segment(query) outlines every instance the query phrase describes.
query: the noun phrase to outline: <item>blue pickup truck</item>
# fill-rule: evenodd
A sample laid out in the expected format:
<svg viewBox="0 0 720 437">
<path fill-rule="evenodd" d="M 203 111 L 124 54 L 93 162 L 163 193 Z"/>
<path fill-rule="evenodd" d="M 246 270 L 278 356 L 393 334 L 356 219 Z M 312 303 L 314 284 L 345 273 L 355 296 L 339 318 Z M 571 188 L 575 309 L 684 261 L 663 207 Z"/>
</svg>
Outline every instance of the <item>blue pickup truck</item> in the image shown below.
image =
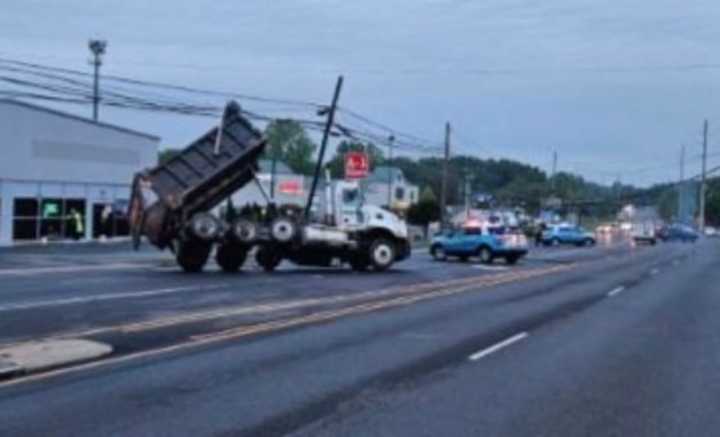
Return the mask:
<svg viewBox="0 0 720 437">
<path fill-rule="evenodd" d="M 557 225 L 551 227 L 542 234 L 542 243 L 547 246 L 565 244 L 580 246 L 592 245 L 596 244 L 596 239 L 594 234 L 588 232 L 581 227 L 570 225 Z"/>
<path fill-rule="evenodd" d="M 491 264 L 495 258 L 504 258 L 508 264 L 514 264 L 528 253 L 528 246 L 526 237 L 520 233 L 510 232 L 506 227 L 475 227 L 441 232 L 434 237 L 429 252 L 436 261 L 444 261 L 450 256 L 458 257 L 462 261 L 466 261 L 471 257 L 478 257 L 482 263 Z"/>
</svg>

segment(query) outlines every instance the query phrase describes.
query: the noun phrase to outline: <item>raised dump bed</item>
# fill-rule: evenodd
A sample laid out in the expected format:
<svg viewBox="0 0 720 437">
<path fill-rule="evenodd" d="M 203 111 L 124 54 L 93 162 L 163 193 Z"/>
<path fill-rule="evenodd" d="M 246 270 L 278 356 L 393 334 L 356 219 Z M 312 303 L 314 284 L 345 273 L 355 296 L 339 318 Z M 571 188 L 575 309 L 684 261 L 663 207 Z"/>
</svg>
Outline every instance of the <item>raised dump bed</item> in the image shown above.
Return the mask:
<svg viewBox="0 0 720 437">
<path fill-rule="evenodd" d="M 154 245 L 161 249 L 168 247 L 175 251 L 196 252 L 207 259 L 212 243 L 204 244 L 222 231 L 216 228 L 223 225 L 207 213 L 253 179 L 257 170 L 258 160 L 265 147 L 265 141 L 260 133 L 242 116 L 238 103 L 230 102 L 225 108 L 220 125 L 199 138 L 165 163 L 136 174 L 133 182 L 129 213 L 130 223 L 134 244 L 138 246 L 143 235 Z"/>
</svg>

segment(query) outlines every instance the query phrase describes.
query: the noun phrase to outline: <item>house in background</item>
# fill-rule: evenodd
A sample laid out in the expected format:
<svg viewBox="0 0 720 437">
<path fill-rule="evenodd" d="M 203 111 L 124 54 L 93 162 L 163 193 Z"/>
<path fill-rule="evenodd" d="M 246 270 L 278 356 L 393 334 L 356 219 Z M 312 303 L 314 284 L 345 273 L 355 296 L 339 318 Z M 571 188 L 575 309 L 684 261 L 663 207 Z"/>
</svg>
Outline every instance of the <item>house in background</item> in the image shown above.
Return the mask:
<svg viewBox="0 0 720 437">
<path fill-rule="evenodd" d="M 405 212 L 411 205 L 416 204 L 419 200 L 419 187 L 408 182 L 403 173 L 399 168 L 384 166 L 378 166 L 363 182 L 365 203 L 381 206 L 387 206 L 394 211 Z"/>
</svg>

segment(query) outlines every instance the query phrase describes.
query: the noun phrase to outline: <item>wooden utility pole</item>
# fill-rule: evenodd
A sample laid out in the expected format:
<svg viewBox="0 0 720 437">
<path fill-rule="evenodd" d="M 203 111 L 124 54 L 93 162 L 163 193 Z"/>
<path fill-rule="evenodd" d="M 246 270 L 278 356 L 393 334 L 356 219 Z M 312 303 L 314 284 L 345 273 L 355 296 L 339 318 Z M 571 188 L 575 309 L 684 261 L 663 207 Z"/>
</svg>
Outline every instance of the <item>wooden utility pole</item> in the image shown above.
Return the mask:
<svg viewBox="0 0 720 437">
<path fill-rule="evenodd" d="M 333 124 L 339 98 L 343 83 L 343 76 L 339 76 L 336 85 L 332 102 L 330 107 L 319 112 L 319 115 L 327 115 L 327 120 L 323 134 L 320 150 L 315 169 L 314 176 L 304 212 L 305 221 L 309 220 L 312 205 L 319 178 L 321 174 L 325 152 Z"/>
<path fill-rule="evenodd" d="M 443 168 L 442 178 L 441 199 L 441 213 L 440 217 L 441 221 L 441 227 L 445 228 L 447 221 L 446 213 L 447 195 L 447 185 L 450 150 L 451 125 L 447 121 L 445 128 L 445 144 Z"/>
<path fill-rule="evenodd" d="M 682 220 L 681 213 L 682 215 L 684 200 L 684 193 L 685 169 L 685 165 L 686 149 L 685 145 L 681 145 L 680 166 L 680 177 L 677 189 L 677 211 L 676 215 L 678 220 Z"/>
<path fill-rule="evenodd" d="M 706 202 L 707 180 L 707 158 L 708 136 L 708 121 L 706 118 L 703 125 L 703 142 L 702 165 L 702 171 L 700 193 L 699 218 L 699 227 L 701 232 L 704 233 L 705 229 L 706 211 Z"/>
<path fill-rule="evenodd" d="M 685 179 L 685 165 L 686 149 L 685 145 L 682 145 L 681 149 L 680 164 L 680 182 L 683 182 Z"/>
<path fill-rule="evenodd" d="M 393 148 L 395 139 L 394 135 L 390 135 L 388 139 L 389 155 L 387 167 L 388 171 L 388 194 L 387 199 L 388 205 L 388 209 L 392 210 L 393 201 L 392 203 L 393 194 L 392 190 L 393 174 L 392 170 Z"/>
</svg>

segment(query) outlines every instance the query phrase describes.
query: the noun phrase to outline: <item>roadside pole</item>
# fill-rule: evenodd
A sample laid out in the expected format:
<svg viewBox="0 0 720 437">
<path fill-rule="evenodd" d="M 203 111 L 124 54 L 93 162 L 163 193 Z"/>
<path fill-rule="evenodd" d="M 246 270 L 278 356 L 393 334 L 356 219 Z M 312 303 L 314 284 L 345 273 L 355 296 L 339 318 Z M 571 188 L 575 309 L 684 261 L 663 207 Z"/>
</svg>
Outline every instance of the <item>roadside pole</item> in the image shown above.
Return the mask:
<svg viewBox="0 0 720 437">
<path fill-rule="evenodd" d="M 450 148 L 451 126 L 449 122 L 447 122 L 445 128 L 445 144 L 443 168 L 442 178 L 441 199 L 441 209 L 440 213 L 441 227 L 443 230 L 447 224 L 446 210 L 447 196 L 447 188 L 448 168 L 450 152 Z"/>
<path fill-rule="evenodd" d="M 390 135 L 388 139 L 388 147 L 389 145 L 388 157 L 389 155 L 387 169 L 388 167 L 388 200 L 387 198 L 388 205 L 388 209 L 392 211 L 392 180 L 393 182 L 392 174 L 392 170 L 393 148 L 395 139 L 394 135 Z"/>
<path fill-rule="evenodd" d="M 700 193 L 699 220 L 699 225 L 700 231 L 704 234 L 705 230 L 706 214 L 706 202 L 707 180 L 707 157 L 708 135 L 708 121 L 706 118 L 703 125 L 703 142 L 702 165 L 702 171 Z"/>
<path fill-rule="evenodd" d="M 102 56 L 106 53 L 107 42 L 103 40 L 90 40 L 88 43 L 88 47 L 93 55 L 93 59 L 90 61 L 94 68 L 93 85 L 93 120 L 97 122 L 99 118 L 99 105 L 100 101 L 99 82 L 99 71 L 102 64 Z"/>
<path fill-rule="evenodd" d="M 677 209 L 676 216 L 678 220 L 682 220 L 681 213 L 682 215 L 683 195 L 684 191 L 683 189 L 685 178 L 685 164 L 686 150 L 685 145 L 681 145 L 680 164 L 680 177 L 678 185 L 677 194 Z"/>
<path fill-rule="evenodd" d="M 273 145 L 273 151 L 271 165 L 271 170 L 270 193 L 270 198 L 274 203 L 275 197 L 275 190 L 276 168 L 277 163 L 278 147 L 275 145 Z"/>
<path fill-rule="evenodd" d="M 469 219 L 470 214 L 471 192 L 471 184 L 472 180 L 467 170 L 464 174 L 465 183 L 464 192 L 465 213 L 466 219 Z"/>
<path fill-rule="evenodd" d="M 331 106 L 318 112 L 319 115 L 327 115 L 327 120 L 324 131 L 318 158 L 315 169 L 313 180 L 304 213 L 305 221 L 309 220 L 312 205 L 319 178 L 321 173 L 325 152 L 333 124 L 339 98 L 343 83 L 343 76 L 339 76 L 336 85 Z"/>
<path fill-rule="evenodd" d="M 555 178 L 557 171 L 558 155 L 556 150 L 554 150 L 553 153 L 552 171 L 551 176 L 551 195 L 554 195 L 555 189 Z"/>
</svg>

